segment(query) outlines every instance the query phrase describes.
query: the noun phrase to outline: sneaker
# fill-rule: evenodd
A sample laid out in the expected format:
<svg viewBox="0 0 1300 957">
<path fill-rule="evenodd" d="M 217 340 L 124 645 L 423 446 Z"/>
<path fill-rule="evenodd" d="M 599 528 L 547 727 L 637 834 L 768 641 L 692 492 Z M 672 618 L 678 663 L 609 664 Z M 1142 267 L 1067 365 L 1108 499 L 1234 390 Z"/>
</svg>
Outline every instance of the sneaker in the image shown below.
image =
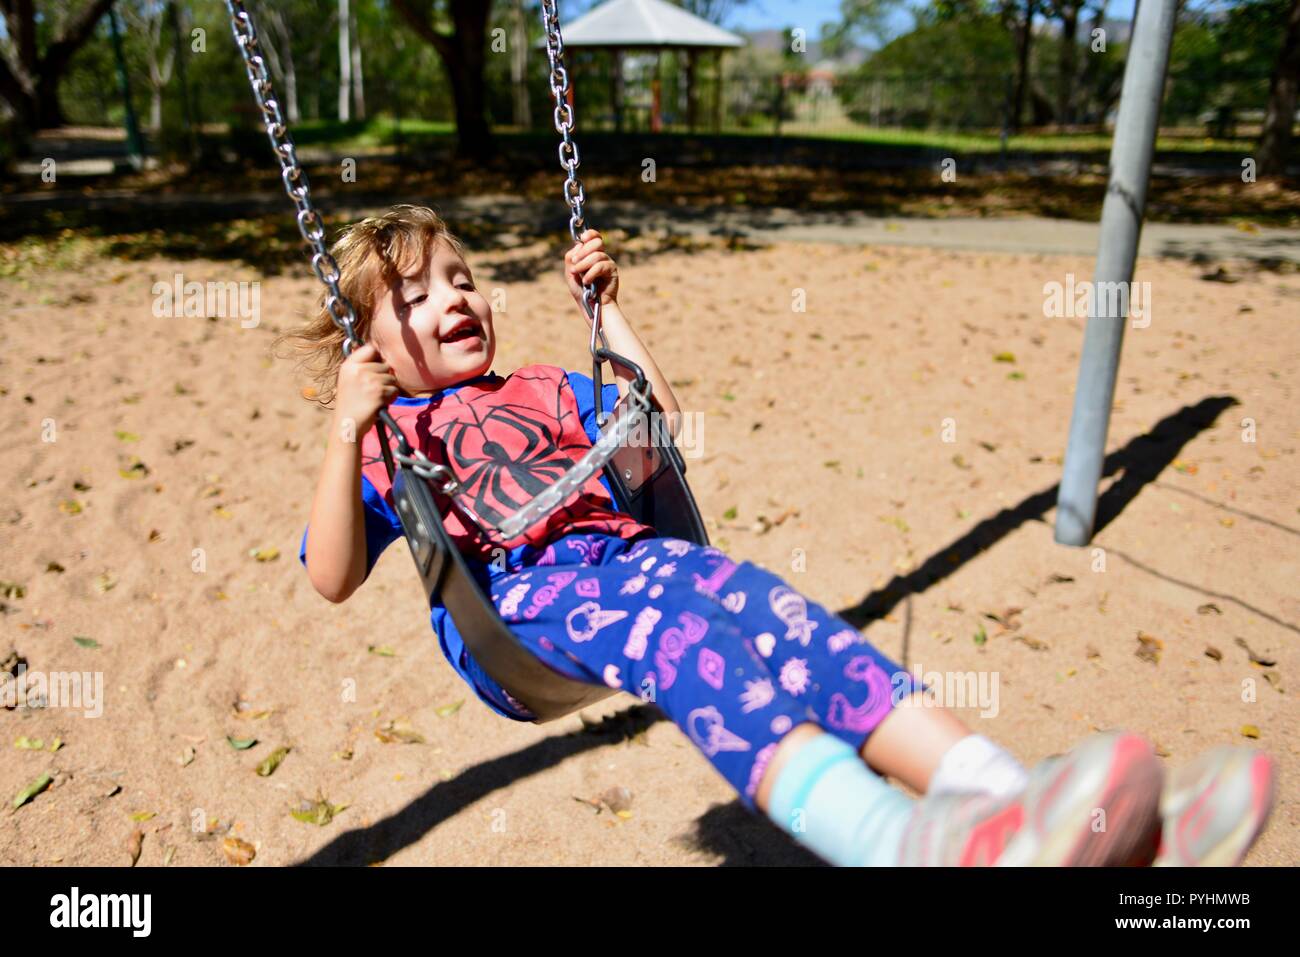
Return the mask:
<svg viewBox="0 0 1300 957">
<path fill-rule="evenodd" d="M 1276 765 L 1268 755 L 1250 748 L 1225 745 L 1210 750 L 1169 777 L 1161 802 L 1162 825 L 1160 843 L 1154 866 L 1238 866 L 1264 827 L 1275 799 Z"/>
<path fill-rule="evenodd" d="M 1041 764 L 1032 771 L 1028 787 L 1020 795 L 1000 799 L 977 793 L 946 794 L 919 800 L 899 848 L 900 866 L 1123 866 L 1149 862 L 1160 821 L 1158 814 L 1163 772 L 1151 746 L 1144 739 L 1129 733 L 1110 732 L 1093 736 L 1062 757 Z"/>
</svg>

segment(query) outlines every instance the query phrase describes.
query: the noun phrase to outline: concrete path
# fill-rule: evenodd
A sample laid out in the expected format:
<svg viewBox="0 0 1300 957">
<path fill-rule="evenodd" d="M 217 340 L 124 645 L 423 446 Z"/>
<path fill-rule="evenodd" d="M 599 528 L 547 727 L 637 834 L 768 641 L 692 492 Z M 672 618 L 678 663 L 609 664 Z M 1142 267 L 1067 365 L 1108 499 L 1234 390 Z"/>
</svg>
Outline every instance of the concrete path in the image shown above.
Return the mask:
<svg viewBox="0 0 1300 957">
<path fill-rule="evenodd" d="M 899 245 L 995 252 L 1095 255 L 1100 230 L 1097 223 L 1041 218 L 973 218 L 929 219 L 880 218 L 857 212 L 809 213 L 786 209 L 756 210 L 721 208 L 701 217 L 698 211 L 686 209 L 654 209 L 610 202 L 593 211 L 599 223 L 692 233 L 737 234 L 753 241 Z M 1257 228 L 1247 231 L 1231 226 L 1156 222 L 1144 225 L 1139 248 L 1139 255 L 1214 260 L 1279 260 L 1300 263 L 1300 229 Z"/>
<path fill-rule="evenodd" d="M 697 235 L 738 236 L 754 242 L 806 242 L 897 245 L 995 252 L 1093 255 L 1096 251 L 1098 223 L 1029 217 L 924 219 L 882 218 L 857 211 L 812 211 L 737 207 L 655 206 L 622 201 L 596 202 L 588 210 L 597 227 Z M 1281 261 L 1300 263 L 1300 229 L 1255 227 L 1245 230 L 1233 226 L 1153 222 L 1143 226 L 1139 255 L 1216 261 L 1220 260 Z M 435 196 L 322 196 L 317 202 L 328 224 L 354 219 L 398 201 L 433 205 L 451 219 L 475 219 L 504 230 L 517 229 L 525 233 L 563 229 L 568 219 L 557 194 L 555 202 L 541 202 L 500 195 L 442 200 Z M 145 194 L 108 190 L 85 195 L 26 193 L 0 197 L 0 215 L 23 215 L 46 206 L 88 206 L 122 211 L 124 217 L 151 209 L 229 209 L 234 215 L 281 210 L 288 216 L 292 210 L 286 197 L 269 193 L 185 194 Z"/>
</svg>

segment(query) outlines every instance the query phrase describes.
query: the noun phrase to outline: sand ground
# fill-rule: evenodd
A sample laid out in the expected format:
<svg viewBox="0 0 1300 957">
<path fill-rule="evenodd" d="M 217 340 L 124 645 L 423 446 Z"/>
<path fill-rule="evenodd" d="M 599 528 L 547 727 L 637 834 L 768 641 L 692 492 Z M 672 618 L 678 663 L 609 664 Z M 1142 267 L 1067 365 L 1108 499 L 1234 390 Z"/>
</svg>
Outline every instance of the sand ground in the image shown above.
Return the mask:
<svg viewBox="0 0 1300 957">
<path fill-rule="evenodd" d="M 0 336 L 0 579 L 4 580 L 1 654 L 34 670 L 102 673 L 102 716 L 58 706 L 1 711 L 0 791 L 8 799 L 48 772 L 53 782 L 0 826 L 0 863 L 224 865 L 237 837 L 255 850 L 254 864 L 730 864 L 811 862 L 772 826 L 746 815 L 725 783 L 672 723 L 626 696 L 544 727 L 497 718 L 464 687 L 438 652 L 404 546 L 390 548 L 361 592 L 339 607 L 315 594 L 296 559 L 329 418 L 302 398 L 291 364 L 268 357 L 272 335 L 305 315 L 316 294 L 309 276 L 265 277 L 231 263 L 93 260 L 72 268 L 21 271 L 0 283 L 8 316 Z M 735 249 L 704 238 L 665 244 L 645 235 L 620 246 L 625 309 L 702 428 L 687 451 L 688 475 L 717 545 L 779 573 L 815 601 L 865 622 L 865 637 L 909 666 L 996 679 L 997 707 L 960 713 L 1028 763 L 1065 749 L 1091 730 L 1123 726 L 1150 736 L 1172 767 L 1216 743 L 1254 743 L 1278 757 L 1283 777 L 1274 818 L 1249 863 L 1280 866 L 1300 860 L 1296 680 L 1300 672 L 1300 481 L 1297 474 L 1300 276 L 1225 263 L 1226 273 L 1176 260 L 1142 259 L 1136 279 L 1150 283 L 1151 324 L 1128 331 L 1109 446 L 1117 453 L 1094 550 L 1055 546 L 1050 526 L 1084 321 L 1043 315 L 1044 283 L 1090 275 L 1091 257 L 806 244 Z M 586 370 L 585 328 L 563 286 L 556 247 L 528 245 L 471 258 L 483 282 L 506 293 L 496 372 L 539 361 Z M 154 315 L 152 286 L 180 272 L 186 281 L 261 281 L 261 322 Z M 290 809 L 318 796 L 344 808 L 324 826 L 295 820 Z M 423 743 L 384 742 L 376 732 L 391 722 L 415 730 Z M 632 794 L 623 816 L 597 804 L 620 786 Z M 272 776 L 254 769 L 280 747 L 292 749 Z M 14 747 L 20 737 L 44 742 L 44 750 Z"/>
</svg>

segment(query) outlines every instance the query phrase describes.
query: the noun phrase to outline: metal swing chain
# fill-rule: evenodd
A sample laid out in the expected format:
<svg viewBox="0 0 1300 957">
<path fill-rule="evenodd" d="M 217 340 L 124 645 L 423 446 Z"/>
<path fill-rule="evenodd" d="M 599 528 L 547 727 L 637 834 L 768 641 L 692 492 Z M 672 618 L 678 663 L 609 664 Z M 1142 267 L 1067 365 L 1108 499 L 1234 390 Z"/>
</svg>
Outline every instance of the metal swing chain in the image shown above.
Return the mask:
<svg viewBox="0 0 1300 957">
<path fill-rule="evenodd" d="M 568 74 L 564 64 L 564 45 L 559 23 L 558 0 L 541 0 L 541 15 L 546 38 L 546 47 L 549 66 L 549 85 L 556 105 L 554 109 L 554 127 L 562 138 L 558 148 L 560 165 L 566 172 L 562 193 L 570 209 L 569 230 L 575 244 L 579 242 L 585 223 L 583 208 L 586 198 L 583 184 L 575 172 L 580 164 L 579 150 L 572 136 L 575 123 L 574 109 L 568 101 L 570 86 Z M 584 285 L 583 307 L 597 327 L 600 304 L 594 284 Z"/>
<path fill-rule="evenodd" d="M 307 178 L 298 161 L 295 146 L 281 111 L 251 18 L 241 0 L 226 0 L 231 19 L 233 32 L 244 59 L 250 85 L 262 114 L 270 141 L 281 167 L 281 177 L 288 195 L 297 209 L 296 219 L 301 234 L 312 250 L 311 267 L 327 290 L 326 309 L 344 336 L 343 350 L 346 357 L 354 348 L 363 344 L 355 332 L 355 310 L 338 286 L 340 274 L 336 261 L 326 247 L 323 221 L 311 202 Z"/>
<path fill-rule="evenodd" d="M 340 271 L 336 261 L 325 245 L 325 224 L 311 201 L 309 181 L 297 158 L 296 148 L 280 107 L 252 19 L 242 0 L 226 0 L 234 36 L 244 61 L 250 86 L 262 115 L 268 136 L 281 168 L 281 178 L 287 194 L 297 209 L 296 220 L 300 233 L 311 249 L 311 268 L 326 290 L 325 306 L 331 318 L 343 335 L 342 347 L 345 357 L 362 344 L 355 330 L 356 314 L 352 304 L 339 287 Z M 378 416 L 399 442 L 399 455 L 411 449 L 387 410 L 382 410 Z"/>
<path fill-rule="evenodd" d="M 342 347 L 345 357 L 363 344 L 355 330 L 356 314 L 353 306 L 338 285 L 341 274 L 336 261 L 325 245 L 325 224 L 311 201 L 309 181 L 297 158 L 296 148 L 282 113 L 252 19 L 242 0 L 226 0 L 234 36 L 243 57 L 250 85 L 263 118 L 272 147 L 281 167 L 281 177 L 287 194 L 297 209 L 296 219 L 300 233 L 311 249 L 310 261 L 314 273 L 326 289 L 325 307 L 344 337 Z M 442 482 L 440 491 L 451 496 L 460 486 L 451 470 L 431 462 L 417 449 L 412 449 L 395 421 L 385 408 L 378 416 L 398 442 L 397 460 L 408 465 L 418 463 L 429 467 L 420 473 L 424 478 Z"/>
<path fill-rule="evenodd" d="M 586 222 L 584 215 L 585 190 L 576 172 L 580 162 L 579 150 L 572 135 L 575 125 L 574 107 L 569 102 L 570 85 L 568 73 L 564 65 L 564 43 L 560 26 L 558 0 L 542 0 L 540 5 L 549 69 L 548 80 L 555 104 L 553 117 L 555 130 L 562 137 L 558 147 L 559 162 L 566 174 L 563 184 L 563 195 L 570 208 L 569 229 L 573 242 L 578 243 Z M 603 358 L 617 356 L 608 349 L 601 323 L 601 303 L 595 284 L 584 284 L 582 305 L 591 325 L 589 348 L 593 358 L 593 378 L 598 427 L 604 421 L 601 370 Z M 617 357 L 618 362 L 636 371 L 637 381 L 629 387 L 629 392 L 639 392 L 648 405 L 650 386 L 644 379 L 639 368 L 621 357 Z"/>
<path fill-rule="evenodd" d="M 281 176 L 286 192 L 297 209 L 296 219 L 300 233 L 311 248 L 312 271 L 326 288 L 326 309 L 344 337 L 343 346 L 344 357 L 363 344 L 355 332 L 356 310 L 339 287 L 340 271 L 336 261 L 325 245 L 325 225 L 311 201 L 308 179 L 297 158 L 296 148 L 280 108 L 251 16 L 242 0 L 225 0 L 231 19 L 232 30 L 244 60 L 249 82 L 264 120 L 269 139 L 281 167 Z M 565 475 L 497 526 L 483 520 L 459 492 L 461 485 L 449 467 L 432 461 L 419 449 L 412 448 L 386 408 L 377 415 L 399 444 L 394 459 L 424 479 L 440 484 L 438 489 L 466 512 L 489 539 L 494 529 L 509 541 L 555 510 L 613 457 L 649 408 L 649 399 L 630 389 L 632 407 Z M 582 186 L 576 178 L 577 149 L 566 133 L 573 161 L 567 167 L 570 179 L 576 183 L 576 194 L 565 185 L 575 214 L 569 225 L 576 238 L 581 219 Z M 599 301 L 596 297 L 592 350 L 599 327 Z M 549 2 L 558 42 L 558 21 L 554 2 Z M 588 288 L 584 295 L 595 298 L 595 288 Z M 567 92 L 567 75 L 563 75 L 564 88 Z M 572 129 L 571 111 L 567 128 Z"/>
</svg>

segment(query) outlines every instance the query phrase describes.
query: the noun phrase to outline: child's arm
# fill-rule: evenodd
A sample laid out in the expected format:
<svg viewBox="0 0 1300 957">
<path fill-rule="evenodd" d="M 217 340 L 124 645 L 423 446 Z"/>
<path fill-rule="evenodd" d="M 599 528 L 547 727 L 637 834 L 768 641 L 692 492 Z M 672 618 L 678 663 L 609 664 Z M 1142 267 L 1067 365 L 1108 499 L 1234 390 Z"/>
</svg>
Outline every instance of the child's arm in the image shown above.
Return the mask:
<svg viewBox="0 0 1300 957">
<path fill-rule="evenodd" d="M 667 419 L 671 435 L 676 438 L 681 426 L 680 407 L 666 378 L 620 308 L 617 302 L 618 282 L 617 266 L 604 250 L 603 239 L 598 231 L 590 229 L 581 234 L 581 245 L 575 245 L 565 256 L 566 275 L 570 289 L 581 309 L 583 283 L 595 283 L 602 305 L 602 326 L 609 349 L 640 365 L 652 388 L 652 395 Z M 628 384 L 636 379 L 632 373 L 615 363 L 613 364 L 621 398 L 627 394 Z"/>
<path fill-rule="evenodd" d="M 306 565 L 312 585 L 327 600 L 337 603 L 345 601 L 360 585 L 366 574 L 367 549 L 361 487 L 361 439 L 373 424 L 379 409 L 385 407 L 397 394 L 397 384 L 388 366 L 382 361 L 375 346 L 367 344 L 355 350 L 339 369 L 338 402 L 311 510 L 306 548 Z"/>
</svg>

